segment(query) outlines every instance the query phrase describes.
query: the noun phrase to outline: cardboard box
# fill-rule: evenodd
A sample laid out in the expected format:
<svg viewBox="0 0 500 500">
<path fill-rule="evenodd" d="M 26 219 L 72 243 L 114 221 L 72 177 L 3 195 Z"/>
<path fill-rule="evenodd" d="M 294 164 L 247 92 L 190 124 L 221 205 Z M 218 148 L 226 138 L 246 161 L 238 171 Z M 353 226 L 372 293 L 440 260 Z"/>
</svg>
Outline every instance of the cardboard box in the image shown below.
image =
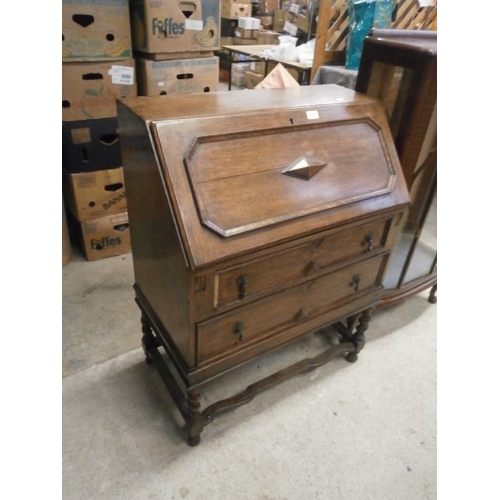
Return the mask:
<svg viewBox="0 0 500 500">
<path fill-rule="evenodd" d="M 296 25 L 289 21 L 285 21 L 283 29 L 284 33 L 288 34 L 288 35 L 296 37 L 298 33 L 298 28 Z"/>
<path fill-rule="evenodd" d="M 116 105 L 116 98 L 121 98 L 138 95 L 135 74 L 135 63 L 133 58 L 121 61 L 62 63 L 62 121 L 96 119 L 117 116 Z"/>
<path fill-rule="evenodd" d="M 134 50 L 138 50 L 150 53 L 164 53 L 206 50 L 212 51 L 219 48 L 220 26 L 220 5 L 218 0 L 130 0 L 130 5 L 132 42 Z"/>
<path fill-rule="evenodd" d="M 250 63 L 249 69 L 256 73 L 264 75 L 266 74 L 266 61 L 258 61 Z M 271 65 L 271 60 L 267 62 L 269 68 L 269 65 Z"/>
<path fill-rule="evenodd" d="M 212 57 L 215 55 L 215 51 L 196 51 L 191 51 L 164 53 L 151 53 L 140 51 L 135 51 L 134 54 L 136 59 L 139 58 L 152 60 L 157 61 L 171 60 L 186 59 L 192 59 L 206 57 Z"/>
<path fill-rule="evenodd" d="M 128 222 L 128 211 L 123 212 L 81 222 L 79 222 L 81 243 L 85 256 L 88 261 L 93 261 L 108 257 L 131 252 L 129 220 Z"/>
<path fill-rule="evenodd" d="M 271 44 L 279 45 L 279 36 L 282 36 L 282 34 L 278 32 L 272 31 L 259 31 L 257 38 L 257 45 L 273 45 Z"/>
<path fill-rule="evenodd" d="M 132 57 L 131 33 L 128 0 L 62 0 L 62 62 L 81 61 L 115 60 L 128 59 Z"/>
<path fill-rule="evenodd" d="M 90 172 L 103 169 L 122 167 L 121 149 L 117 117 L 107 118 L 62 122 L 62 166 L 71 173 Z"/>
<path fill-rule="evenodd" d="M 286 10 L 290 13 L 297 15 L 300 13 L 305 14 L 307 11 L 307 6 L 308 0 L 291 0 L 288 4 L 288 6 Z"/>
<path fill-rule="evenodd" d="M 280 6 L 280 1 L 278 0 L 258 0 L 258 11 L 261 12 L 274 12 L 275 10 L 279 10 Z"/>
<path fill-rule="evenodd" d="M 273 17 L 274 19 L 273 13 L 259 13 L 257 15 L 260 21 L 260 25 L 262 29 L 272 30 L 273 26 Z"/>
<path fill-rule="evenodd" d="M 286 13 L 288 13 L 284 10 L 276 10 L 274 11 L 273 20 L 273 31 L 281 33 L 283 32 L 284 25 L 286 18 Z"/>
<path fill-rule="evenodd" d="M 236 86 L 241 87 L 245 85 L 245 73 L 250 67 L 250 63 L 236 63 L 232 65 L 231 76 L 231 83 Z"/>
<path fill-rule="evenodd" d="M 144 59 L 136 59 L 138 83 L 138 91 L 140 96 L 152 96 L 165 95 L 177 93 L 185 94 L 217 91 L 219 80 L 219 58 L 215 56 L 207 58 L 159 61 L 155 61 Z"/>
<path fill-rule="evenodd" d="M 246 39 L 238 37 L 235 37 L 233 42 L 232 45 L 256 45 L 256 39 Z"/>
<path fill-rule="evenodd" d="M 220 45 L 222 46 L 226 44 L 225 37 L 233 37 L 235 30 L 238 26 L 238 19 L 227 19 L 221 16 L 221 36 Z"/>
<path fill-rule="evenodd" d="M 237 3 L 221 0 L 221 17 L 228 19 L 237 20 L 242 17 L 251 17 L 252 13 L 252 7 L 251 3 Z"/>
<path fill-rule="evenodd" d="M 127 210 L 127 203 L 124 183 L 123 168 L 108 169 L 85 173 L 70 173 L 63 169 L 63 191 L 69 211 L 78 221 L 83 221 L 122 212 Z"/>
<path fill-rule="evenodd" d="M 264 75 L 261 73 L 256 72 L 249 69 L 249 70 L 245 71 L 245 84 L 247 89 L 253 89 L 264 79 Z"/>
<path fill-rule="evenodd" d="M 296 19 L 294 24 L 296 25 L 299 30 L 305 33 L 308 33 L 309 29 L 309 20 L 307 16 L 300 14 L 299 14 Z"/>
<path fill-rule="evenodd" d="M 231 61 L 230 55 L 228 51 L 223 49 L 223 50 L 218 51 L 214 52 L 219 59 L 219 70 L 223 69 L 224 70 L 229 70 L 230 65 Z M 232 38 L 227 38 L 223 45 L 233 45 L 234 43 L 234 39 Z"/>
<path fill-rule="evenodd" d="M 256 42 L 259 31 L 254 29 L 250 29 L 238 28 L 235 31 L 235 37 L 238 38 L 247 39 L 253 39 L 255 44 Z"/>
<path fill-rule="evenodd" d="M 260 28 L 260 19 L 252 17 L 239 17 L 238 20 L 238 28 L 240 28 L 250 30 L 259 30 Z"/>
</svg>

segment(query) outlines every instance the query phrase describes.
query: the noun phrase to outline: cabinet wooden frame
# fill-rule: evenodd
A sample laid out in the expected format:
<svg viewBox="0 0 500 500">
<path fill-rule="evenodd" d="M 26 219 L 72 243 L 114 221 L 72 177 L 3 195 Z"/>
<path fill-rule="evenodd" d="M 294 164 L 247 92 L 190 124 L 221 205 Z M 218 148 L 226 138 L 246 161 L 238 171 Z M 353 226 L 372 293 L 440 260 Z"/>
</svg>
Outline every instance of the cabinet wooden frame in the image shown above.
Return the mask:
<svg viewBox="0 0 500 500">
<path fill-rule="evenodd" d="M 437 203 L 437 31 L 383 29 L 373 29 L 365 40 L 355 90 L 372 96 L 380 100 L 387 114 L 391 130 L 411 199 L 410 209 L 396 252 L 400 254 L 398 268 L 394 264 L 388 272 L 391 276 L 397 273 L 398 277 L 385 284 L 386 288 L 381 305 L 389 305 L 407 298 L 431 287 L 429 302 L 436 303 L 437 277 L 437 248 L 429 248 L 426 265 L 422 261 L 422 270 L 416 274 L 409 272 L 417 266 L 418 251 L 422 246 L 422 236 L 426 226 L 438 223 L 434 213 Z M 405 237 L 409 243 L 402 242 Z"/>
</svg>

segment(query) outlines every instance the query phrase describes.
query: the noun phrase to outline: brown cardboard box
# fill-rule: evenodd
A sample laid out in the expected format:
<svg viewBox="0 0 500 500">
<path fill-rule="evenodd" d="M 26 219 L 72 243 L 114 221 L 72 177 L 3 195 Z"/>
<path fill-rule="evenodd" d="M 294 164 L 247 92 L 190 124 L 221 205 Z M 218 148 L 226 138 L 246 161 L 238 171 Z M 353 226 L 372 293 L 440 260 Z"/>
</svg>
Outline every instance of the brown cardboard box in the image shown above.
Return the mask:
<svg viewBox="0 0 500 500">
<path fill-rule="evenodd" d="M 279 10 L 280 5 L 280 1 L 278 0 L 258 0 L 258 8 L 259 12 L 274 12 L 275 10 Z"/>
<path fill-rule="evenodd" d="M 218 90 L 219 72 L 219 58 L 215 56 L 208 58 L 201 58 L 177 60 L 156 61 L 136 58 L 138 85 L 138 93 L 142 96 L 154 96 L 178 93 L 186 94 L 187 93 L 210 92 Z"/>
<path fill-rule="evenodd" d="M 128 212 L 126 211 L 120 213 L 80 222 L 80 233 L 82 245 L 85 256 L 88 261 L 93 261 L 108 257 L 131 252 L 130 235 L 128 216 Z"/>
<path fill-rule="evenodd" d="M 273 27 L 273 14 L 272 12 L 270 13 L 260 13 L 256 15 L 259 18 L 260 22 L 261 29 L 267 30 L 271 30 Z"/>
<path fill-rule="evenodd" d="M 241 17 L 251 17 L 252 13 L 252 7 L 251 3 L 238 3 L 232 2 L 228 0 L 221 0 L 221 17 L 228 19 L 237 20 Z"/>
<path fill-rule="evenodd" d="M 245 39 L 237 37 L 235 37 L 233 43 L 233 45 L 256 45 L 256 39 Z"/>
<path fill-rule="evenodd" d="M 257 38 L 259 31 L 255 29 L 236 28 L 235 31 L 235 38 L 248 39 L 252 39 L 256 43 Z"/>
<path fill-rule="evenodd" d="M 135 59 L 140 58 L 158 61 L 170 60 L 179 59 L 192 59 L 206 57 L 213 57 L 215 53 L 214 51 L 191 51 L 178 52 L 164 53 L 151 53 L 140 51 L 134 51 Z"/>
<path fill-rule="evenodd" d="M 282 34 L 277 32 L 271 31 L 259 31 L 257 38 L 257 45 L 268 45 L 272 44 L 279 45 L 279 36 L 282 36 Z"/>
<path fill-rule="evenodd" d="M 305 33 L 308 33 L 309 27 L 309 19 L 305 15 L 299 14 L 296 19 L 295 21 L 295 25 L 296 25 L 298 29 Z"/>
<path fill-rule="evenodd" d="M 222 37 L 221 40 L 221 46 L 228 45 L 233 45 L 234 43 L 235 37 Z"/>
<path fill-rule="evenodd" d="M 223 5 L 224 5 L 228 6 L 232 4 L 236 5 L 245 4 L 250 6 L 251 8 L 252 6 L 252 0 L 221 0 L 221 9 Z"/>
<path fill-rule="evenodd" d="M 93 172 L 72 174 L 63 169 L 63 191 L 69 209 L 73 216 L 79 221 L 83 221 L 122 212 L 127 210 L 127 204 L 122 167 L 119 168 L 100 170 Z"/>
<path fill-rule="evenodd" d="M 253 89 L 264 79 L 264 75 L 255 71 L 253 71 L 249 69 L 245 71 L 245 80 L 246 88 L 249 89 Z"/>
<path fill-rule="evenodd" d="M 288 12 L 296 14 L 303 13 L 307 10 L 307 6 L 308 0 L 290 0 L 287 7 Z"/>
<path fill-rule="evenodd" d="M 101 0 L 62 0 L 62 62 L 79 61 L 118 60 L 132 58 L 132 53 L 130 22 L 128 0 L 113 0 L 113 2 Z"/>
<path fill-rule="evenodd" d="M 212 51 L 219 48 L 220 30 L 220 7 L 219 0 L 191 0 L 187 1 L 175 0 L 130 0 L 130 6 L 132 42 L 134 50 L 138 50 L 150 53 L 163 53 L 208 50 Z"/>
<path fill-rule="evenodd" d="M 249 69 L 255 72 L 256 73 L 264 75 L 266 72 L 266 61 L 257 61 L 259 62 L 250 63 L 250 65 Z M 267 63 L 269 68 L 271 64 L 269 60 Z"/>
<path fill-rule="evenodd" d="M 72 173 L 91 172 L 103 169 L 122 167 L 120 136 L 118 132 L 118 121 L 116 117 L 98 119 L 62 121 L 62 167 Z"/>
<path fill-rule="evenodd" d="M 66 63 L 62 64 L 62 121 L 95 119 L 111 117 L 116 117 L 116 98 L 121 98 L 138 95 L 135 74 L 135 65 L 134 58 L 120 61 Z"/>
<path fill-rule="evenodd" d="M 286 13 L 288 13 L 284 10 L 276 10 L 274 11 L 273 20 L 273 30 L 276 32 L 282 33 L 283 31 L 284 25 L 286 18 Z"/>
</svg>

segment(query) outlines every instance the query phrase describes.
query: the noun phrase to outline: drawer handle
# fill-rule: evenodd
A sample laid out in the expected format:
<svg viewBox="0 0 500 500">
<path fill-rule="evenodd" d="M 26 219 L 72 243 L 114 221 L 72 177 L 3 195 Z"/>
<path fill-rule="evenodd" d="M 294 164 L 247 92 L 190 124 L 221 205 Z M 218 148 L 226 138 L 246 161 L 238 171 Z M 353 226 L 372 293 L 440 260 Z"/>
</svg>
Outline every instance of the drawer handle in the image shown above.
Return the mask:
<svg viewBox="0 0 500 500">
<path fill-rule="evenodd" d="M 239 292 L 239 298 L 242 299 L 246 296 L 246 288 L 248 284 L 248 277 L 245 275 L 241 275 L 237 280 L 237 284 Z"/>
<path fill-rule="evenodd" d="M 364 242 L 367 246 L 367 247 L 365 250 L 366 253 L 371 252 L 373 249 L 372 245 L 373 241 L 373 233 L 369 232 L 370 233 L 367 233 L 365 237 Z"/>
<path fill-rule="evenodd" d="M 316 273 L 320 271 L 320 269 L 318 265 L 313 261 L 310 261 L 304 268 L 302 273 L 303 273 L 304 276 L 307 276 L 313 272 Z"/>
<path fill-rule="evenodd" d="M 309 311 L 306 309 L 302 308 L 294 315 L 293 320 L 296 322 L 298 322 L 309 318 Z"/>
<path fill-rule="evenodd" d="M 236 335 L 238 335 L 238 339 L 239 341 L 243 341 L 242 330 L 243 332 L 243 325 L 244 323 L 240 321 L 239 321 L 235 323 L 233 327 L 233 333 Z"/>
<path fill-rule="evenodd" d="M 359 289 L 360 282 L 361 278 L 360 274 L 355 274 L 352 279 L 350 286 L 353 286 L 355 291 L 357 292 Z"/>
</svg>

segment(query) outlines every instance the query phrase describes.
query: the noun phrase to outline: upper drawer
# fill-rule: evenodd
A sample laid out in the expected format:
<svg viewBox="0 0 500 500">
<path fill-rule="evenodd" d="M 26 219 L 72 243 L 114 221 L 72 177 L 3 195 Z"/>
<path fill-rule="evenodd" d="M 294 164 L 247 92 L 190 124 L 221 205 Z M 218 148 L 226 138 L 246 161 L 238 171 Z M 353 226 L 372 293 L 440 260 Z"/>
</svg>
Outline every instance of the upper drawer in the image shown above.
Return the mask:
<svg viewBox="0 0 500 500">
<path fill-rule="evenodd" d="M 213 359 L 250 346 L 267 338 L 283 332 L 291 328 L 319 317 L 331 310 L 345 300 L 354 300 L 358 297 L 371 293 L 380 285 L 388 254 L 384 253 L 330 273 L 254 302 L 248 305 L 199 323 L 196 328 L 197 336 L 197 363 L 202 364 Z"/>
<path fill-rule="evenodd" d="M 335 266 L 347 261 L 365 256 L 371 253 L 375 253 L 385 246 L 392 218 L 362 226 L 354 230 L 337 233 L 328 233 L 318 236 L 314 239 L 309 239 L 297 247 L 218 272 L 215 281 L 214 304 L 215 308 L 220 308 L 232 302 L 248 300 L 256 296 L 277 290 L 291 282 L 303 281 L 332 270 Z"/>
</svg>

